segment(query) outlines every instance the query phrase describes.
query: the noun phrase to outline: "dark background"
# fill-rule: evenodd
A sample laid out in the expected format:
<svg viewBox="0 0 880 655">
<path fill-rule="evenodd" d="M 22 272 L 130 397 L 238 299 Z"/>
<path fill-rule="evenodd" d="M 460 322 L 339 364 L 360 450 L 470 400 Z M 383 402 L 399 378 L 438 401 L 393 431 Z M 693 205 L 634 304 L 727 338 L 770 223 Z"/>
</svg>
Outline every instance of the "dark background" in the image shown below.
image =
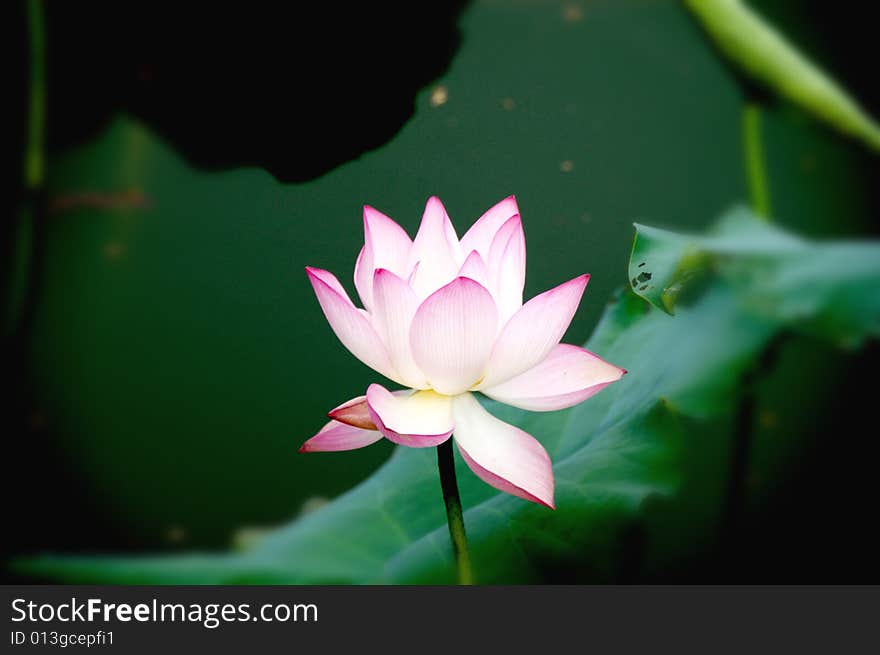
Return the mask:
<svg viewBox="0 0 880 655">
<path fill-rule="evenodd" d="M 497 147 L 468 116 L 490 111 L 467 94 L 480 89 L 452 67 L 462 47 L 478 48 L 483 34 L 510 30 L 513 47 L 530 52 L 525 62 L 565 56 L 566 29 L 602 19 L 607 41 L 620 47 L 600 53 L 607 60 L 559 65 L 562 84 L 579 84 L 571 72 L 592 65 L 601 84 L 591 87 L 581 121 L 611 116 L 618 102 L 636 127 L 633 138 L 681 130 L 680 152 L 659 154 L 659 141 L 620 147 L 646 186 L 653 171 L 678 165 L 694 171 L 693 184 L 645 191 L 661 223 L 691 227 L 709 224 L 712 212 L 744 196 L 736 153 L 708 173 L 714 148 L 704 137 L 714 129 L 723 134 L 716 150 L 735 152 L 737 103 L 748 94 L 768 103 L 767 139 L 771 182 L 781 221 L 814 235 L 878 234 L 878 159 L 803 119 L 741 82 L 723 63 L 705 73 L 686 56 L 703 45 L 707 62 L 716 57 L 692 20 L 672 1 L 623 3 L 625 11 L 602 3 L 430 3 L 291 6 L 165 7 L 150 3 L 48 3 L 48 149 L 54 157 L 97 139 L 120 112 L 136 118 L 195 170 L 213 172 L 260 166 L 280 182 L 305 185 L 391 141 L 418 112 L 450 111 L 445 124 L 466 129 L 454 152 L 478 154 Z M 257 436 L 248 444 L 254 468 L 289 449 L 291 479 L 263 480 L 259 472 L 224 479 L 238 455 L 235 448 L 199 451 L 209 439 L 159 459 L 184 461 L 143 477 L 159 490 L 189 468 L 184 462 L 196 452 L 216 464 L 167 492 L 140 496 L 126 489 L 125 468 L 95 484 L 95 469 L 113 469 L 115 455 L 101 452 L 109 427 L 70 422 L 47 376 L 67 374 L 64 364 L 47 355 L 70 343 L 39 323 L 66 311 L 44 313 L 47 251 L 38 230 L 24 315 L 5 340 L 4 469 L 7 555 L 44 551 L 137 551 L 224 547 L 236 526 L 272 524 L 288 518 L 308 497 L 331 497 L 361 479 L 388 454 L 386 445 L 306 473 L 293 463 L 297 445 L 321 424 L 317 408 L 336 405 L 329 387 L 292 411 L 302 423 L 279 435 L 275 450 L 260 454 Z M 634 527 L 632 567 L 621 573 L 621 582 L 877 582 L 876 463 L 874 380 L 879 361 L 877 345 L 845 357 L 802 338 L 777 348 L 778 367 L 762 394 L 789 408 L 788 440 L 794 443 L 768 471 L 785 471 L 755 492 L 745 507 L 723 509 L 717 537 L 683 558 L 664 558 L 662 568 L 644 561 L 644 535 Z M 880 91 L 871 62 L 873 23 L 869 3 L 786 2 L 765 0 L 750 2 L 843 82 L 875 116 L 880 115 Z M 553 69 L 506 68 L 500 56 L 497 77 L 529 85 L 525 100 L 514 97 L 519 162 L 504 165 L 527 170 L 540 166 L 541 150 L 528 143 L 567 142 L 566 123 L 541 101 L 554 96 Z M 549 216 L 538 238 L 556 248 L 574 226 L 537 191 L 486 175 L 488 194 L 459 185 L 452 170 L 441 192 L 460 231 L 484 208 L 513 190 L 534 216 Z M 11 252 L 17 207 L 27 200 L 19 176 L 24 130 L 27 50 L 23 6 L 9 12 L 15 53 L 10 105 L 20 112 L 6 123 L 12 142 L 4 249 Z M 803 143 L 810 143 L 838 169 L 820 173 L 811 191 L 800 178 L 773 173 Z M 579 215 L 594 240 L 585 253 L 612 241 L 626 251 L 628 223 L 645 217 L 617 207 L 617 227 L 602 227 L 602 210 Z M 712 96 L 703 136 L 687 137 L 685 124 L 693 121 L 659 99 L 685 92 L 692 73 L 694 96 Z M 386 181 L 372 179 L 377 198 L 352 197 L 350 223 L 358 226 L 357 204 L 388 202 L 390 215 L 409 213 L 405 225 L 412 230 L 418 204 L 436 190 L 425 186 L 418 197 L 384 200 Z M 583 342 L 608 292 L 624 282 L 625 261 L 610 261 L 604 282 L 590 284 L 594 308 L 572 328 Z M 808 365 L 828 375 L 818 419 L 798 422 L 799 403 L 817 396 L 800 388 Z M 668 88 L 665 78 L 633 70 L 652 48 L 682 65 L 683 77 Z M 607 146 L 597 145 L 582 158 L 615 171 L 616 160 L 604 157 L 623 134 L 608 127 Z M 187 416 L 163 426 L 179 429 L 167 445 L 190 439 L 201 418 Z M 449 104 L 435 107 L 427 94 L 449 73 Z M 47 212 L 54 185 L 51 159 L 47 195 L 39 199 L 45 231 L 58 219 Z M 423 158 L 433 160 L 451 145 L 440 130 Z M 178 513 L 174 499 L 188 484 L 199 501 Z M 219 397 L 195 393 L 193 411 L 211 413 Z M 227 511 L 211 510 L 200 524 L 190 520 L 217 495 Z M 228 506 L 221 489 L 246 483 L 239 504 Z M 246 370 L 217 360 L 214 375 L 246 375 Z M 472 103 L 454 115 L 456 82 L 464 78 L 460 94 Z M 251 417 L 261 406 L 244 398 L 235 412 Z M 551 273 L 540 268 L 528 288 L 536 291 Z M 355 252 L 346 241 L 339 267 L 350 266 Z M 145 394 L 135 405 L 149 414 L 157 401 Z M 115 384 L 109 378 L 93 390 L 80 390 L 91 398 Z M 315 323 L 320 318 L 304 300 L 303 321 Z M 680 52 L 666 50 L 679 41 L 668 30 L 688 35 Z M 169 357 L 185 357 L 187 343 L 167 348 Z M 124 413 L 110 398 L 98 413 Z M 319 216 L 299 223 L 301 230 L 318 229 Z M 552 188 L 563 206 L 571 190 Z M 646 46 L 639 56 L 627 54 L 634 44 Z M 87 447 L 70 447 L 78 438 L 93 442 Z M 575 174 L 583 170 L 580 156 L 574 155 Z M 516 29 L 531 30 L 529 39 L 518 38 Z M 301 261 L 286 263 L 299 276 Z M 316 326 L 315 339 L 330 341 Z M 759 399 L 753 420 L 762 420 Z M 637 83 L 617 82 L 631 74 Z M 611 196 L 632 192 L 623 186 Z"/>
</svg>

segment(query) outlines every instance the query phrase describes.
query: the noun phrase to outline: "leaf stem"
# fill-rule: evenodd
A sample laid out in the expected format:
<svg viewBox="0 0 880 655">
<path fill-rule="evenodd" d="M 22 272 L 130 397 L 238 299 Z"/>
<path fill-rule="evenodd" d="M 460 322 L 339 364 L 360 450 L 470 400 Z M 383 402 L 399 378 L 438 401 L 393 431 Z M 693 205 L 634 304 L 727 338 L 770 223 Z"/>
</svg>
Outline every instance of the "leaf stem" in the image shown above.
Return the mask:
<svg viewBox="0 0 880 655">
<path fill-rule="evenodd" d="M 473 578 L 468 550 L 462 509 L 456 477 L 452 443 L 452 439 L 448 439 L 437 447 L 438 465 L 442 490 L 446 509 L 447 519 L 452 544 L 457 567 L 458 583 L 462 585 L 473 585 Z"/>
<path fill-rule="evenodd" d="M 761 128 L 761 108 L 755 103 L 750 101 L 745 104 L 742 113 L 742 141 L 745 169 L 750 200 L 753 211 L 769 222 L 771 214 L 769 187 L 764 157 L 764 152 Z"/>
<path fill-rule="evenodd" d="M 41 237 L 45 222 L 46 134 L 46 31 L 43 0 L 27 0 L 25 11 L 28 57 L 28 91 L 24 149 L 21 164 L 22 181 L 24 189 L 16 218 L 10 222 L 8 248 L 1 256 L 6 256 L 9 262 L 10 278 L 0 303 L 4 331 L 16 340 L 24 339 L 34 306 L 34 294 L 37 287 L 42 251 Z M 26 348 L 15 346 L 14 351 L 24 353 Z"/>
<path fill-rule="evenodd" d="M 733 566 L 741 566 L 742 541 L 748 503 L 748 485 L 749 469 L 754 447 L 756 426 L 755 419 L 759 401 L 758 383 L 767 376 L 774 367 L 785 339 L 785 332 L 777 335 L 768 343 L 752 366 L 742 374 L 739 384 L 742 392 L 735 420 L 730 466 L 720 531 L 720 542 L 731 560 Z"/>
<path fill-rule="evenodd" d="M 44 13 L 42 0 L 29 0 L 27 4 L 27 29 L 29 37 L 29 88 L 27 138 L 23 166 L 25 187 L 30 191 L 41 188 L 45 175 L 45 150 L 46 92 L 45 68 L 46 64 L 46 43 Z"/>
</svg>

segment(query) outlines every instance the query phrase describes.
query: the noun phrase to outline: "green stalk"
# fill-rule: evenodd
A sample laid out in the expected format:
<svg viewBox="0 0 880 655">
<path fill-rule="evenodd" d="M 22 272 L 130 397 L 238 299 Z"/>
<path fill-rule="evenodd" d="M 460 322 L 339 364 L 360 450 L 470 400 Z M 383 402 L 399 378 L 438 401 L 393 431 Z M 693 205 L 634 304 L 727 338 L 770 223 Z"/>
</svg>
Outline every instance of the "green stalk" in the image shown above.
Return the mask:
<svg viewBox="0 0 880 655">
<path fill-rule="evenodd" d="M 473 585 L 473 578 L 468 550 L 462 509 L 456 477 L 452 443 L 452 439 L 448 439 L 437 447 L 438 465 L 443 495 L 446 508 L 447 520 L 457 568 L 458 583 L 462 585 Z"/>
<path fill-rule="evenodd" d="M 44 13 L 42 0 L 27 0 L 27 27 L 29 38 L 29 84 L 27 138 L 24 155 L 23 170 L 25 187 L 30 191 L 35 191 L 42 186 L 45 176 L 46 79 L 45 75 L 46 63 L 45 57 L 46 45 Z"/>
<path fill-rule="evenodd" d="M 770 195 L 764 156 L 764 152 L 761 128 L 761 108 L 753 102 L 746 102 L 742 112 L 742 134 L 744 161 L 749 195 L 752 207 L 756 214 L 769 221 L 771 216 Z"/>
<path fill-rule="evenodd" d="M 5 295 L 2 300 L 3 328 L 7 334 L 18 334 L 23 328 L 26 299 L 33 284 L 34 253 L 37 233 L 44 209 L 44 186 L 46 174 L 45 138 L 46 124 L 46 37 L 43 0 L 28 0 L 26 6 L 26 31 L 28 39 L 28 72 L 27 107 L 24 149 L 22 163 L 22 180 L 25 190 L 17 219 L 10 228 L 9 261 L 9 280 L 3 291 Z"/>
<path fill-rule="evenodd" d="M 770 369 L 772 357 L 777 347 L 775 343 L 770 345 L 754 366 L 741 377 L 740 386 L 743 390 L 739 403 L 733 440 L 728 481 L 720 533 L 722 546 L 732 552 L 736 550 L 746 508 L 748 492 L 746 483 L 754 444 L 755 407 L 758 401 L 756 387 L 758 380 Z M 742 131 L 743 151 L 750 202 L 754 213 L 769 222 L 771 218 L 769 187 L 765 166 L 761 127 L 761 109 L 755 102 L 747 101 L 742 110 Z"/>
</svg>

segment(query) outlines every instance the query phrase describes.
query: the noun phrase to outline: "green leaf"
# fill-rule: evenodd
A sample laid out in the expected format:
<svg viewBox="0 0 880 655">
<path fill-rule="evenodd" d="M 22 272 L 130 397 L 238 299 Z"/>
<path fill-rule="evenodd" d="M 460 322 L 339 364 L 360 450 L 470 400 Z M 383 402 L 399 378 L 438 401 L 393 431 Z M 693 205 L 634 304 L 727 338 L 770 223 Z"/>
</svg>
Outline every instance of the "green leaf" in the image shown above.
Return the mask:
<svg viewBox="0 0 880 655">
<path fill-rule="evenodd" d="M 798 105 L 811 114 L 841 131 L 862 140 L 875 151 L 880 151 L 880 127 L 855 100 L 836 82 L 794 47 L 787 39 L 740 0 L 685 0 L 685 4 L 694 13 L 717 46 L 744 74 Z"/>
<path fill-rule="evenodd" d="M 635 224 L 637 232 L 633 245 L 629 267 L 630 284 L 634 292 L 671 315 L 678 297 L 687 281 L 705 268 L 705 256 L 694 241 L 685 236 L 651 227 Z"/>
<path fill-rule="evenodd" d="M 633 293 L 625 291 L 609 306 L 588 346 L 631 373 L 577 408 L 555 413 L 529 413 L 488 402 L 489 410 L 538 437 L 552 454 L 557 482 L 556 512 L 492 490 L 457 462 L 475 576 L 482 583 L 559 580 L 614 580 L 624 565 L 622 542 L 653 497 L 674 494 L 681 478 L 683 437 L 730 415 L 737 403 L 741 378 L 772 338 L 787 327 L 821 323 L 833 337 L 844 333 L 861 338 L 875 332 L 876 322 L 855 319 L 854 307 L 876 308 L 880 270 L 865 263 L 880 253 L 879 244 L 811 244 L 766 225 L 741 209 L 726 215 L 710 237 L 686 237 L 639 226 L 632 262 L 659 262 L 653 269 L 672 280 L 681 267 L 679 254 L 690 249 L 725 258 L 697 298 L 679 307 L 675 318 L 642 302 Z M 323 508 L 262 537 L 246 552 L 181 557 L 119 558 L 46 556 L 18 561 L 17 571 L 69 582 L 170 583 L 440 583 L 455 580 L 433 451 L 399 448 L 390 461 L 362 484 Z M 790 292 L 799 296 L 800 302 L 787 302 Z"/>
<path fill-rule="evenodd" d="M 633 291 L 661 309 L 671 314 L 680 291 L 690 279 L 711 265 L 722 268 L 726 278 L 740 290 L 743 300 L 755 314 L 797 325 L 802 329 L 846 346 L 858 346 L 863 337 L 880 335 L 880 291 L 876 286 L 880 270 L 880 252 L 876 244 L 857 241 L 816 242 L 801 238 L 762 220 L 747 209 L 740 207 L 729 210 L 708 236 L 685 235 L 638 224 L 629 267 L 630 282 Z"/>
</svg>

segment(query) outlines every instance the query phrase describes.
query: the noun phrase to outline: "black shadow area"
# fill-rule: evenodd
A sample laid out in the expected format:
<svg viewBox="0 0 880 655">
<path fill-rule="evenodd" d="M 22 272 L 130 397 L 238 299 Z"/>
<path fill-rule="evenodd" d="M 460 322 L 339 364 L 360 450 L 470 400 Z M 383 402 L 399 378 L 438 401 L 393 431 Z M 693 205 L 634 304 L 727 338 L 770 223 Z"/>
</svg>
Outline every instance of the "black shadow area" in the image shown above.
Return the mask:
<svg viewBox="0 0 880 655">
<path fill-rule="evenodd" d="M 126 2 L 47 2 L 49 56 L 50 136 L 53 149 L 88 138 L 118 109 L 135 114 L 172 143 L 192 164 L 209 170 L 248 165 L 263 167 L 284 183 L 310 180 L 390 140 L 414 113 L 416 93 L 446 70 L 461 41 L 457 21 L 466 2 L 388 3 L 157 3 L 134 0 Z"/>
</svg>

